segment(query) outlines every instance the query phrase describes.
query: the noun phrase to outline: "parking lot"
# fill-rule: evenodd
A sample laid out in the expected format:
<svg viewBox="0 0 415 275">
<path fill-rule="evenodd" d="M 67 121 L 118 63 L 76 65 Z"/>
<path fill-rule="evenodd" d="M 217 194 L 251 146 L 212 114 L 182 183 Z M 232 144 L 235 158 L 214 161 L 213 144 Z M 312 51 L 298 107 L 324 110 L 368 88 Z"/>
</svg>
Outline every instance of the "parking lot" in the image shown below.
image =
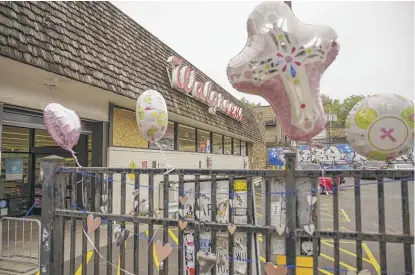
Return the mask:
<svg viewBox="0 0 415 275">
<path fill-rule="evenodd" d="M 386 232 L 392 234 L 402 234 L 400 182 L 385 179 L 385 198 Z M 370 184 L 376 180 L 362 180 L 361 194 L 362 208 L 362 226 L 365 233 L 378 232 L 377 184 Z M 341 231 L 355 231 L 355 217 L 353 179 L 346 179 L 346 183 L 339 193 L 339 222 Z M 321 252 L 319 260 L 319 272 L 326 275 L 333 275 L 334 261 L 334 249 L 333 240 L 323 239 L 321 243 Z M 378 243 L 362 242 L 364 269 L 372 270 L 372 274 L 381 274 L 379 262 L 379 247 Z M 388 273 L 402 274 L 404 270 L 403 256 L 403 245 L 397 244 L 387 244 Z M 355 241 L 340 241 L 340 269 L 356 271 L 356 250 Z M 332 230 L 333 224 L 332 195 L 320 195 L 320 228 L 326 230 Z M 147 240 L 142 239 L 140 243 L 140 252 L 139 261 L 141 274 L 148 274 L 147 269 Z M 126 271 L 133 273 L 133 238 L 130 237 L 126 242 Z M 169 268 L 172 275 L 177 270 L 178 254 L 178 249 L 173 247 L 173 252 L 169 259 Z M 113 244 L 113 259 L 114 269 L 113 274 L 120 274 L 118 257 L 120 248 Z M 414 192 L 413 181 L 409 181 L 409 191 L 410 217 L 414 216 Z M 264 214 L 260 203 L 262 198 L 258 189 L 256 196 L 257 206 L 257 215 L 260 221 Z M 178 228 L 170 228 L 168 232 L 172 244 L 178 244 Z M 93 258 L 97 256 L 92 249 L 87 255 L 88 273 L 92 272 L 93 264 Z M 106 261 L 100 259 L 101 264 L 99 268 L 101 274 L 106 274 Z M 76 275 L 82 274 L 81 261 L 79 256 L 76 260 L 77 268 Z M 154 272 L 158 270 L 159 262 L 153 249 Z M 157 232 L 154 239 L 161 240 L 163 232 L 161 226 Z M 106 258 L 106 248 L 102 247 L 101 252 L 102 256 Z M 413 220 L 411 220 L 411 231 L 413 231 Z M 66 262 L 64 270 L 68 271 L 68 266 Z M 266 260 L 261 256 L 261 261 Z M 261 236 L 258 240 L 262 242 Z"/>
</svg>

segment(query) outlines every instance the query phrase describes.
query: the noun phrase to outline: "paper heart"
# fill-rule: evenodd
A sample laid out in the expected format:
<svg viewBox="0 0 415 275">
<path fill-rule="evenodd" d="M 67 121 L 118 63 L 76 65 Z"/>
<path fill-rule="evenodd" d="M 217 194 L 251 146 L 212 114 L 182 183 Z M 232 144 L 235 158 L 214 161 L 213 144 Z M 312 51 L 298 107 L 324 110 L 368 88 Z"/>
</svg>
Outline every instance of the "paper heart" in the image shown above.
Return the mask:
<svg viewBox="0 0 415 275">
<path fill-rule="evenodd" d="M 312 236 L 314 232 L 315 228 L 314 224 L 309 224 L 311 225 L 306 225 L 304 226 L 304 230 L 310 235 Z"/>
<path fill-rule="evenodd" d="M 269 262 L 265 264 L 264 270 L 266 275 L 286 275 L 288 271 L 287 267 L 283 265 L 280 265 L 276 266 L 273 264 Z"/>
<path fill-rule="evenodd" d="M 283 234 L 286 227 L 286 225 L 284 224 L 277 224 L 276 227 L 277 232 L 281 237 L 282 235 Z"/>
<path fill-rule="evenodd" d="M 235 232 L 237 228 L 238 227 L 234 224 L 229 224 L 228 226 L 228 230 L 231 235 L 233 235 Z"/>
<path fill-rule="evenodd" d="M 307 25 L 299 21 L 294 15 L 291 9 L 284 2 L 271 1 L 261 3 L 252 11 L 247 20 L 248 40 L 243 50 L 229 62 L 227 69 L 227 77 L 234 88 L 241 92 L 261 96 L 269 102 L 279 119 L 282 129 L 289 139 L 295 140 L 308 141 L 322 131 L 325 125 L 325 115 L 321 101 L 320 92 L 320 80 L 323 73 L 336 57 L 339 50 L 336 33 L 330 27 Z"/>
<path fill-rule="evenodd" d="M 347 275 L 371 275 L 371 272 L 368 270 L 362 270 L 358 273 L 355 272 L 357 271 L 353 271 L 349 269 L 347 272 Z"/>
<path fill-rule="evenodd" d="M 315 204 L 317 201 L 317 197 L 315 196 L 309 196 L 311 195 L 307 196 L 307 199 L 308 205 L 312 205 L 311 206 Z"/>
<path fill-rule="evenodd" d="M 109 196 L 105 194 L 103 195 L 102 196 L 102 200 L 103 202 L 107 202 L 108 197 Z"/>
<path fill-rule="evenodd" d="M 188 198 L 185 196 L 181 196 L 180 195 L 179 200 L 182 205 L 184 205 Z"/>
<path fill-rule="evenodd" d="M 95 217 L 91 214 L 89 214 L 87 218 L 87 232 L 88 234 L 95 231 L 101 224 L 101 218 L 99 217 L 93 218 Z"/>
<path fill-rule="evenodd" d="M 101 213 L 106 214 L 107 212 L 107 206 L 101 206 L 100 209 Z"/>
<path fill-rule="evenodd" d="M 179 218 L 178 225 L 181 230 L 183 230 L 188 226 L 188 222 L 184 220 L 180 219 Z"/>
<path fill-rule="evenodd" d="M 160 262 L 164 261 L 167 257 L 169 257 L 172 252 L 172 247 L 170 243 L 168 243 L 163 246 L 163 243 L 159 240 L 157 240 L 154 244 L 155 250 L 157 257 L 158 261 Z"/>
<path fill-rule="evenodd" d="M 139 189 L 135 189 L 132 193 L 132 195 L 133 199 L 137 197 L 139 194 L 140 190 Z"/>
<path fill-rule="evenodd" d="M 215 254 L 208 252 L 199 251 L 196 255 L 198 263 L 199 263 L 200 272 L 201 274 L 205 274 L 209 272 L 217 262 L 217 258 Z"/>
</svg>

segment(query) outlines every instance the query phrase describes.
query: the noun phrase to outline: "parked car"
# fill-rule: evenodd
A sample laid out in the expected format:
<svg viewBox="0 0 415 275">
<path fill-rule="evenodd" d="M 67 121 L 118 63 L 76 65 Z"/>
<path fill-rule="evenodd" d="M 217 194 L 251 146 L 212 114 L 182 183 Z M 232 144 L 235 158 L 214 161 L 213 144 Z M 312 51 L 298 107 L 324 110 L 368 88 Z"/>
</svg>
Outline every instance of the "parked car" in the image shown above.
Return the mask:
<svg viewBox="0 0 415 275">
<path fill-rule="evenodd" d="M 330 177 L 326 177 L 322 176 L 324 177 L 319 177 L 319 189 L 320 193 L 325 193 L 334 191 L 333 190 L 333 179 Z M 297 168 L 299 170 L 320 170 L 322 169 L 320 165 L 315 163 L 298 163 Z M 341 176 L 337 178 L 338 182 L 337 181 L 338 186 L 341 186 L 345 181 L 344 177 Z"/>
<path fill-rule="evenodd" d="M 394 170 L 407 170 L 411 171 L 414 170 L 414 166 L 410 164 L 403 163 L 397 164 L 389 164 L 387 168 L 387 169 Z M 392 178 L 395 179 L 397 179 L 397 177 Z"/>
</svg>

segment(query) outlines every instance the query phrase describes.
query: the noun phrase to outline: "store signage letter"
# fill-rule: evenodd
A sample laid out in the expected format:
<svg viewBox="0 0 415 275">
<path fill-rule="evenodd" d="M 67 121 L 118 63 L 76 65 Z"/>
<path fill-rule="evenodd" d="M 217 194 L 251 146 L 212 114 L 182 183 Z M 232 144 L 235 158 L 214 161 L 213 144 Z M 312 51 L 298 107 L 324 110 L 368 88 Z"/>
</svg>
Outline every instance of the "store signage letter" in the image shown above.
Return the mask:
<svg viewBox="0 0 415 275">
<path fill-rule="evenodd" d="M 242 120 L 242 113 L 243 109 L 228 100 L 224 98 L 222 94 L 216 91 L 212 90 L 212 83 L 209 81 L 205 82 L 205 83 L 197 81 L 196 76 L 196 72 L 187 65 L 183 66 L 183 60 L 175 56 L 170 56 L 167 61 L 170 64 L 172 69 L 170 77 L 170 82 L 172 87 L 192 96 L 198 99 L 212 107 L 214 107 L 222 112 L 227 114 L 236 119 Z"/>
</svg>

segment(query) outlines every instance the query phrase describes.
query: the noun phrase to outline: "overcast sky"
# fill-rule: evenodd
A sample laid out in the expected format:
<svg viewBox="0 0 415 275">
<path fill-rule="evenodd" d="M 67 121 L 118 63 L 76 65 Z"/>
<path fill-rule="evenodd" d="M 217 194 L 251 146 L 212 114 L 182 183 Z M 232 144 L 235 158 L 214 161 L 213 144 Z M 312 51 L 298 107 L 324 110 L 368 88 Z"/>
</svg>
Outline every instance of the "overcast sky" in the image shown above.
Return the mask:
<svg viewBox="0 0 415 275">
<path fill-rule="evenodd" d="M 293 12 L 303 23 L 329 25 L 336 31 L 339 38 L 340 48 L 339 56 L 323 75 L 321 86 L 321 92 L 334 98 L 343 99 L 354 94 L 371 95 L 369 94 L 397 93 L 412 99 L 414 95 L 414 2 L 303 2 L 293 1 Z M 262 98 L 237 92 L 228 82 L 226 74 L 226 67 L 230 59 L 239 53 L 246 43 L 246 21 L 249 14 L 259 2 L 152 2 L 112 2 L 121 10 L 180 54 L 237 98 L 244 96 L 252 101 L 268 105 Z"/>
</svg>

